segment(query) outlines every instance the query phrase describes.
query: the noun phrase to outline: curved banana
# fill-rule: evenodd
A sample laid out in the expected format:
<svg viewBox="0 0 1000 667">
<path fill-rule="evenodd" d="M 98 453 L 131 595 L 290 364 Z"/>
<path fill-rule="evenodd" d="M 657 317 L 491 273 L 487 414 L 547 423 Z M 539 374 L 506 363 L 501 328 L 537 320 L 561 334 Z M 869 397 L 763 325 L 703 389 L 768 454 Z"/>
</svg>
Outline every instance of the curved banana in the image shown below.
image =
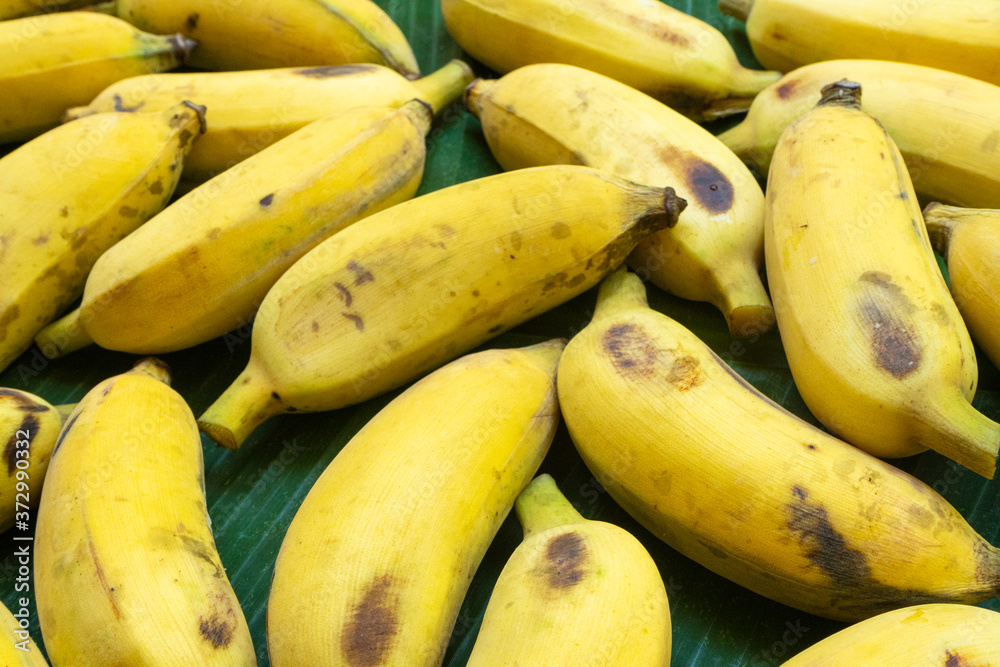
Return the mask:
<svg viewBox="0 0 1000 667">
<path fill-rule="evenodd" d="M 933 247 L 945 259 L 949 272 L 951 293 L 973 339 L 978 342 L 994 365 L 1000 368 L 1000 331 L 997 326 L 1000 321 L 1000 210 L 964 209 L 932 203 L 924 211 L 925 222 Z"/>
<path fill-rule="evenodd" d="M 746 22 L 746 30 L 754 56 L 766 67 L 785 72 L 810 63 L 841 58 L 867 58 L 923 65 L 955 72 L 1000 85 L 1000 4 L 992 0 L 973 2 L 962 0 L 946 0 L 903 2 L 896 0 L 839 0 L 833 3 L 822 0 L 719 0 L 719 10 Z"/>
<path fill-rule="evenodd" d="M 467 664 L 471 667 L 515 667 L 519 665 L 600 665 L 606 667 L 667 667 L 671 660 L 671 627 L 667 594 L 657 566 L 641 543 L 626 531 L 612 524 L 584 519 L 562 495 L 549 475 L 541 475 L 530 483 L 518 497 L 514 507 L 524 529 L 524 540 L 514 551 L 497 580 Z"/>
<path fill-rule="evenodd" d="M 663 3 L 641 0 L 441 0 L 441 8 L 450 34 L 469 54 L 501 74 L 535 63 L 566 63 L 607 75 L 650 95 L 681 112 L 699 119 L 713 119 L 745 110 L 756 93 L 780 78 L 780 73 L 743 69 L 724 35 L 710 25 Z"/>
<path fill-rule="evenodd" d="M 490 350 L 458 359 L 422 379 L 388 404 L 346 444 L 315 483 L 290 524 L 277 558 L 267 607 L 268 653 L 273 666 L 381 665 L 440 666 L 463 599 L 481 559 L 517 497 L 538 468 L 554 436 L 559 419 L 554 374 L 565 340 L 555 340 L 515 350 Z"/>
<path fill-rule="evenodd" d="M 815 105 L 824 86 L 845 78 L 860 83 L 864 91 L 862 108 L 880 121 L 899 148 L 917 192 L 931 199 L 972 207 L 1000 208 L 1000 87 L 954 73 L 916 65 L 870 60 L 839 60 L 808 65 L 791 72 L 757 96 L 744 120 L 717 138 L 761 174 L 766 174 L 778 139 L 785 128 Z"/>
<path fill-rule="evenodd" d="M 580 164 L 598 168 L 641 184 L 673 184 L 688 203 L 679 225 L 645 238 L 632 253 L 629 263 L 658 286 L 683 298 L 711 302 L 722 311 L 733 336 L 753 336 L 774 326 L 774 313 L 758 272 L 763 268 L 763 226 L 764 198 L 758 183 L 744 165 L 706 130 L 648 96 L 605 76 L 568 65 L 541 64 L 522 67 L 495 81 L 478 79 L 467 90 L 465 104 L 481 121 L 488 144 L 502 168 L 509 170 L 545 164 Z"/>
<path fill-rule="evenodd" d="M 831 665 L 880 665 L 886 667 L 968 667 L 1000 664 L 1000 613 L 979 607 L 955 604 L 922 604 L 891 611 L 855 624 L 815 644 L 783 663 L 783 667 L 823 667 Z"/>
<path fill-rule="evenodd" d="M 901 606 L 932 601 L 976 602 L 1000 595 L 1000 550 L 986 543 L 944 499 L 921 481 L 793 416 L 754 389 L 685 327 L 648 307 L 642 281 L 620 270 L 601 284 L 594 320 L 567 345 L 557 373 L 561 410 L 574 443 L 593 475 L 622 507 L 667 544 L 711 570 L 762 595 L 813 614 L 841 620 L 855 620 Z"/>
<path fill-rule="evenodd" d="M 184 196 L 101 256 L 88 277 L 80 307 L 40 331 L 35 340 L 45 355 L 55 358 L 93 342 L 105 348 L 143 354 L 157 354 L 187 348 L 222 335 L 249 321 L 272 285 L 297 260 L 317 244 L 360 219 L 412 197 L 420 184 L 425 160 L 425 137 L 431 125 L 431 112 L 422 102 L 414 101 L 399 109 L 358 106 L 314 122 Z"/>
<path fill-rule="evenodd" d="M 818 106 L 787 128 L 776 149 L 769 173 L 765 233 L 767 273 L 782 341 L 795 383 L 808 408 L 821 422 L 840 437 L 879 457 L 907 456 L 931 448 L 992 479 L 1000 446 L 1000 425 L 970 406 L 979 376 L 972 341 L 937 266 L 910 180 L 897 148 L 878 121 L 860 109 L 858 84 L 839 83 L 827 87 Z"/>
<path fill-rule="evenodd" d="M 55 12 L 80 9 L 93 4 L 95 0 L 0 0 L 0 20 L 8 20 Z"/>
<path fill-rule="evenodd" d="M 117 18 L 93 12 L 67 12 L 0 22 L 0 88 L 5 94 L 0 108 L 0 144 L 27 140 L 55 126 L 67 108 L 87 103 L 109 84 L 128 77 L 171 69 L 180 65 L 195 43 L 179 35 L 163 36 L 144 33 Z"/>
<path fill-rule="evenodd" d="M 100 383 L 83 398 L 64 426 L 51 461 L 39 509 L 35 539 L 34 582 L 40 627 L 47 652 L 54 666 L 156 665 L 253 666 L 256 661 L 247 625 L 215 547 L 204 498 L 202 447 L 194 418 L 183 398 L 164 383 L 165 371 L 157 360 L 146 360 L 131 371 Z"/>
<path fill-rule="evenodd" d="M 191 64 L 204 69 L 223 70 L 261 69 L 277 67 L 363 63 L 385 64 L 405 75 L 419 76 L 418 65 L 406 38 L 389 16 L 373 0 L 191 0 L 117 0 L 117 15 L 146 31 L 162 34 L 181 33 L 198 41 L 199 47 L 191 53 Z"/>
<path fill-rule="evenodd" d="M 75 118 L 103 111 L 154 111 L 167 108 L 187 99 L 193 99 L 206 106 L 207 129 L 184 162 L 184 181 L 205 181 L 306 125 L 331 114 L 361 105 L 398 107 L 412 99 L 419 99 L 429 104 L 436 113 L 456 99 L 474 76 L 466 63 L 455 59 L 432 74 L 412 81 L 387 68 L 376 65 L 355 65 L 334 67 L 292 68 L 239 72 L 204 72 L 157 74 L 131 78 L 109 86 L 86 106 L 70 109 L 65 117 Z"/>
<path fill-rule="evenodd" d="M 40 650 L 30 636 L 27 629 L 28 619 L 28 607 L 29 597 L 20 597 L 16 600 L 23 605 L 18 610 L 20 616 L 22 609 L 25 615 L 18 618 L 2 604 L 0 604 L 0 663 L 6 667 L 48 667 L 48 664 L 42 655 Z M 19 621 L 24 621 L 23 627 Z"/>
<path fill-rule="evenodd" d="M 250 432 L 269 417 L 286 412 L 330 410 L 357 403 L 396 387 L 502 332 L 585 291 L 620 262 L 645 235 L 674 224 L 685 203 L 669 188 L 644 187 L 583 166 L 556 166 L 519 170 L 463 183 L 433 192 L 369 217 L 320 244 L 292 266 L 268 292 L 254 321 L 251 359 L 246 369 L 199 419 L 199 426 L 215 441 L 229 448 L 237 448 Z"/>
<path fill-rule="evenodd" d="M 142 115 L 117 113 L 94 115 L 53 129 L 0 159 L 0 276 L 0 369 L 4 368 L 29 347 L 35 334 L 80 296 L 88 273 L 101 254 L 159 211 L 168 201 L 177 183 L 185 153 L 202 129 L 203 109 L 188 103 L 157 114 Z"/>
</svg>

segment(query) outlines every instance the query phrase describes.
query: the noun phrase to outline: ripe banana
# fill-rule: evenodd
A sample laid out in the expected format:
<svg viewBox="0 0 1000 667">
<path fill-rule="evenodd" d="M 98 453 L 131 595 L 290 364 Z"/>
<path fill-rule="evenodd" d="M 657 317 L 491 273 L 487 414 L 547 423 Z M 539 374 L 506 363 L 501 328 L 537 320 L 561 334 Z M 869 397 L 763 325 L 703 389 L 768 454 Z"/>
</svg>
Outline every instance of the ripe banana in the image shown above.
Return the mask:
<svg viewBox="0 0 1000 667">
<path fill-rule="evenodd" d="M 163 208 L 177 184 L 184 156 L 203 124 L 203 108 L 188 103 L 157 114 L 99 114 L 60 126 L 22 146 L 0 160 L 0 276 L 0 369 L 4 368 L 29 347 L 35 334 L 80 296 L 88 273 L 101 254 Z"/>
<path fill-rule="evenodd" d="M 193 190 L 101 256 L 88 277 L 81 306 L 39 332 L 35 340 L 45 356 L 57 357 L 94 342 L 107 349 L 154 355 L 187 348 L 222 335 L 249 321 L 272 285 L 297 260 L 317 244 L 360 219 L 412 197 L 420 184 L 425 158 L 425 136 L 431 126 L 431 112 L 422 102 L 414 101 L 398 109 L 359 106 L 318 120 Z"/>
<path fill-rule="evenodd" d="M 907 456 L 931 448 L 992 479 L 1000 446 L 1000 426 L 970 406 L 979 376 L 971 339 L 937 266 L 913 189 L 898 149 L 877 120 L 860 110 L 858 85 L 841 82 L 827 87 L 818 106 L 787 128 L 777 146 L 769 173 L 765 233 L 766 266 L 781 338 L 797 388 L 812 413 L 836 435 L 879 457 Z"/>
<path fill-rule="evenodd" d="M 205 72 L 158 74 L 135 77 L 114 84 L 103 91 L 85 107 L 70 109 L 65 117 L 75 118 L 103 111 L 154 111 L 168 108 L 188 98 L 206 106 L 207 131 L 184 162 L 184 181 L 205 181 L 308 124 L 336 112 L 362 105 L 398 107 L 414 98 L 427 102 L 436 113 L 459 97 L 463 89 L 474 77 L 466 62 L 454 60 L 434 73 L 411 82 L 392 70 L 378 65 L 360 65 L 233 72 Z"/>
<path fill-rule="evenodd" d="M 268 653 L 273 666 L 381 665 L 440 666 L 463 599 L 477 567 L 516 498 L 537 470 L 554 436 L 559 417 L 555 386 L 555 371 L 565 340 L 557 340 L 514 350 L 490 350 L 458 359 L 416 383 L 381 410 L 339 453 L 315 483 L 290 524 L 277 558 L 267 607 Z"/>
<path fill-rule="evenodd" d="M 529 64 L 553 62 L 574 65 L 609 76 L 650 95 L 685 114 L 701 119 L 717 118 L 746 110 L 755 94 L 778 79 L 779 73 L 743 69 L 724 35 L 706 23 L 658 1 L 635 0 L 441 0 L 442 12 L 450 34 L 468 53 L 501 74 Z"/>
<path fill-rule="evenodd" d="M 180 35 L 164 36 L 142 33 L 118 18 L 90 12 L 67 12 L 0 22 L 0 89 L 5 93 L 0 109 L 0 144 L 27 140 L 55 126 L 67 108 L 86 103 L 111 83 L 132 76 L 171 69 L 182 62 L 195 43 Z"/>
<path fill-rule="evenodd" d="M 924 211 L 925 223 L 933 246 L 945 259 L 949 272 L 951 293 L 973 339 L 978 342 L 994 365 L 1000 368 L 1000 330 L 996 327 L 1000 319 L 1000 210 L 963 209 L 932 203 Z"/>
<path fill-rule="evenodd" d="M 82 8 L 92 4 L 95 0 L 0 0 L 0 20 L 7 20 L 54 12 L 64 11 Z"/>
<path fill-rule="evenodd" d="M 34 580 L 40 626 L 46 650 L 54 665 L 148 665 L 251 666 L 257 663 L 246 622 L 215 547 L 204 498 L 202 446 L 194 419 L 184 399 L 161 380 L 165 374 L 156 360 L 146 360 L 131 371 L 102 382 L 85 396 L 64 426 L 51 460 L 37 519 Z"/>
<path fill-rule="evenodd" d="M 606 667 L 667 667 L 671 660 L 671 628 L 667 594 L 657 566 L 640 542 L 624 530 L 612 524 L 584 519 L 562 495 L 549 475 L 541 475 L 528 485 L 514 504 L 526 536 L 507 562 L 496 583 L 468 662 L 469 667 L 514 667 L 520 665 L 600 665 Z"/>
<path fill-rule="evenodd" d="M 717 137 L 760 174 L 766 174 L 781 132 L 796 119 L 811 109 L 819 99 L 821 87 L 845 78 L 860 83 L 864 90 L 863 109 L 880 121 L 901 151 L 916 191 L 931 199 L 972 207 L 1000 208 L 1000 87 L 961 75 L 918 65 L 870 60 L 839 60 L 808 65 L 789 73 L 778 82 L 760 93 L 742 122 Z"/>
<path fill-rule="evenodd" d="M 4 605 L 0 604 L 0 663 L 6 667 L 49 667 L 37 646 L 28 633 L 27 627 L 27 617 L 22 617 L 26 626 L 21 626 L 18 619 Z M 21 609 L 27 609 L 29 599 L 25 597 L 20 597 L 17 602 L 23 602 Z"/>
<path fill-rule="evenodd" d="M 372 0 L 168 0 L 117 0 L 118 16 L 146 31 L 162 34 L 181 33 L 198 41 L 199 47 L 191 54 L 191 64 L 204 69 L 223 70 L 261 69 L 277 67 L 363 63 L 383 64 L 409 76 L 419 76 L 418 65 L 406 38 L 389 16 Z"/>
<path fill-rule="evenodd" d="M 930 667 L 934 666 L 957 667 L 988 666 L 1000 664 L 1000 613 L 979 607 L 953 604 L 923 604 L 887 612 L 849 627 L 817 643 L 783 663 L 783 667 L 822 667 L 832 665 L 880 665 L 884 667 Z"/>
<path fill-rule="evenodd" d="M 558 371 L 559 401 L 570 435 L 587 466 L 615 500 L 637 520 L 672 547 L 715 572 L 762 595 L 810 613 L 841 620 L 856 620 L 908 604 L 936 601 L 974 602 L 1000 595 L 1000 550 L 985 542 L 943 498 L 919 480 L 791 415 L 749 385 L 685 327 L 648 307 L 641 279 L 620 270 L 601 284 L 594 320 L 566 346 Z"/>
<path fill-rule="evenodd" d="M 719 10 L 746 22 L 746 30 L 754 55 L 765 67 L 786 72 L 805 64 L 841 58 L 867 58 L 917 64 L 955 72 L 1000 85 L 1000 4 L 992 0 L 969 2 L 965 0 L 945 0 L 900 2 L 896 0 L 839 0 L 833 3 L 822 0 L 719 0 Z"/>
<path fill-rule="evenodd" d="M 585 291 L 625 258 L 642 237 L 675 223 L 684 203 L 671 188 L 644 187 L 584 166 L 554 166 L 520 170 L 458 184 L 414 199 L 369 217 L 323 242 L 295 263 L 268 292 L 254 321 L 251 358 L 246 369 L 199 419 L 199 427 L 222 446 L 236 449 L 253 429 L 271 416 L 287 412 L 331 410 L 360 402 L 402 384 L 498 334 Z"/>
<path fill-rule="evenodd" d="M 758 183 L 744 165 L 706 130 L 648 96 L 604 76 L 569 65 L 543 64 L 522 67 L 496 81 L 478 79 L 466 90 L 466 106 L 480 119 L 488 144 L 502 168 L 509 170 L 546 164 L 579 164 L 598 168 L 638 183 L 655 184 L 676 183 L 677 193 L 689 202 L 678 226 L 645 238 L 631 255 L 629 263 L 658 286 L 686 299 L 711 302 L 723 312 L 733 336 L 749 336 L 769 330 L 774 324 L 774 312 L 759 275 L 763 262 L 763 226 L 764 198 Z"/>
</svg>

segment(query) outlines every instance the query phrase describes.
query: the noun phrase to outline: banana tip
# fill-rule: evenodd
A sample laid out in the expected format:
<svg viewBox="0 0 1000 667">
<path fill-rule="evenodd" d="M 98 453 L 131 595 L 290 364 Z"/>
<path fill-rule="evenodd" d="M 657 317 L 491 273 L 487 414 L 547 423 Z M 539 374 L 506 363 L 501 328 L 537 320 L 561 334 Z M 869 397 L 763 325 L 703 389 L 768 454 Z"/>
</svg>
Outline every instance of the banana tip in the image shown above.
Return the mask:
<svg viewBox="0 0 1000 667">
<path fill-rule="evenodd" d="M 206 434 L 213 442 L 222 447 L 231 450 L 237 450 L 240 446 L 231 430 L 223 426 L 206 421 L 198 420 L 197 425 L 200 431 Z"/>
<path fill-rule="evenodd" d="M 668 221 L 666 227 L 671 228 L 677 224 L 680 215 L 686 208 L 688 203 L 685 199 L 680 197 L 672 187 L 667 187 L 664 191 L 664 208 L 666 212 Z"/>
<path fill-rule="evenodd" d="M 729 325 L 731 336 L 739 338 L 751 338 L 767 332 L 775 326 L 776 319 L 773 307 L 765 305 L 746 305 L 734 308 L 729 315 Z"/>
<path fill-rule="evenodd" d="M 186 62 L 191 53 L 198 45 L 198 41 L 190 38 L 183 34 L 177 33 L 169 38 L 173 46 L 175 52 L 180 55 L 182 61 Z"/>
<path fill-rule="evenodd" d="M 207 110 L 206 106 L 194 103 L 188 100 L 184 100 L 181 104 L 191 109 L 196 113 L 199 123 L 200 134 L 204 134 L 207 130 L 206 115 Z"/>
</svg>

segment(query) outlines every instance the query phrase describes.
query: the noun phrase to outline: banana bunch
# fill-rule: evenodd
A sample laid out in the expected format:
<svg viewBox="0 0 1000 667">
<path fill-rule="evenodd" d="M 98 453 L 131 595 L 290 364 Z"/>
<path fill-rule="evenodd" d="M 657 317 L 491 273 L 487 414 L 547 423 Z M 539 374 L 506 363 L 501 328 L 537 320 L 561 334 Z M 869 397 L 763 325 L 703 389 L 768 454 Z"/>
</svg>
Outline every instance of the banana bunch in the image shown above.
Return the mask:
<svg viewBox="0 0 1000 667">
<path fill-rule="evenodd" d="M 766 174 L 778 139 L 785 128 L 815 105 L 824 86 L 844 78 L 860 83 L 864 89 L 863 109 L 879 120 L 900 150 L 916 191 L 929 198 L 968 207 L 1000 208 L 1000 87 L 961 75 L 918 65 L 871 60 L 838 60 L 807 65 L 791 72 L 756 97 L 744 121 L 717 136 L 730 149 L 762 174 Z"/>
<path fill-rule="evenodd" d="M 0 604 L 0 663 L 6 667 L 48 667 L 48 664 L 42 656 L 41 652 L 28 633 L 27 629 L 20 624 L 18 619 L 4 605 Z M 28 600 L 26 597 L 18 600 Z M 26 604 L 21 608 L 28 608 Z"/>
<path fill-rule="evenodd" d="M 1000 5 L 994 1 L 939 0 L 902 3 L 897 0 L 840 0 L 833 2 L 822 0 L 719 0 L 719 10 L 746 22 L 746 33 L 755 56 L 765 67 L 786 72 L 805 64 L 842 58 L 867 58 L 917 64 L 955 72 L 1000 85 Z"/>
<path fill-rule="evenodd" d="M 317 244 L 360 219 L 412 197 L 420 184 L 425 160 L 425 137 L 431 126 L 431 111 L 419 100 L 397 108 L 359 107 L 336 113 L 307 126 L 183 196 L 135 232 L 102 255 L 88 277 L 80 307 L 40 331 L 35 338 L 42 352 L 52 359 L 94 342 L 107 349 L 152 355 L 187 348 L 225 334 L 249 320 L 272 285 L 297 260 Z"/>
<path fill-rule="evenodd" d="M 671 628 L 667 594 L 655 562 L 637 539 L 614 524 L 585 520 L 562 495 L 550 475 L 541 475 L 530 483 L 516 500 L 515 507 L 524 530 L 524 539 L 507 562 L 496 583 L 468 662 L 469 667 L 515 667 L 519 665 L 600 665 L 604 667 L 667 667 L 671 660 Z"/>
<path fill-rule="evenodd" d="M 644 238 L 629 258 L 630 264 L 660 287 L 683 298 L 711 302 L 723 312 L 732 335 L 743 337 L 761 333 L 774 326 L 774 312 L 759 275 L 763 262 L 763 193 L 751 173 L 728 149 L 697 124 L 646 95 L 602 75 L 568 65 L 541 64 L 522 67 L 495 81 L 478 79 L 467 89 L 465 103 L 481 121 L 485 137 L 497 161 L 507 170 L 547 164 L 579 164 L 601 169 L 638 183 L 653 184 L 672 183 L 688 203 L 679 225 Z"/>
<path fill-rule="evenodd" d="M 111 85 L 86 105 L 68 110 L 65 118 L 70 119 L 106 111 L 159 111 L 191 98 L 206 106 L 207 129 L 184 162 L 184 181 L 203 182 L 310 123 L 337 112 L 362 105 L 398 107 L 412 99 L 424 100 L 436 113 L 458 98 L 473 76 L 468 64 L 454 60 L 432 74 L 412 81 L 385 67 L 373 65 L 278 69 L 240 72 L 206 72 L 154 74 L 131 78 Z"/>
<path fill-rule="evenodd" d="M 931 448 L 986 477 L 993 478 L 1000 441 L 1000 426 L 971 406 L 979 376 L 972 341 L 937 266 L 910 180 L 897 147 L 877 120 L 860 110 L 860 87 L 842 81 L 827 87 L 818 106 L 788 127 L 780 138 L 769 170 L 765 238 L 767 273 L 784 350 L 796 385 L 810 411 L 836 435 L 879 457 L 907 456 Z"/>
<path fill-rule="evenodd" d="M 117 18 L 90 12 L 67 12 L 0 22 L 0 88 L 3 92 L 3 102 L 0 106 L 0 144 L 27 140 L 55 126 L 67 108 L 84 104 L 111 83 L 129 77 L 172 69 L 183 62 L 195 43 L 181 35 L 165 36 L 144 33 Z"/>
<path fill-rule="evenodd" d="M 100 383 L 83 398 L 64 426 L 52 458 L 40 504 L 35 537 L 34 583 L 40 624 L 46 650 L 54 666 L 156 665 L 251 666 L 257 663 L 246 622 L 215 547 L 204 497 L 202 447 L 194 418 L 183 398 L 164 383 L 170 375 L 157 360 L 146 360 L 131 371 Z"/>
<path fill-rule="evenodd" d="M 79 9 L 93 4 L 94 0 L 0 0 L 0 21 L 26 17 L 46 13 Z"/>
<path fill-rule="evenodd" d="M 490 350 L 458 359 L 422 379 L 387 405 L 345 445 L 310 490 L 289 527 L 276 560 L 267 609 L 268 654 L 274 667 L 345 665 L 404 665 L 411 667 L 440 665 L 464 595 L 482 558 L 518 495 L 537 470 L 551 443 L 559 420 L 554 375 L 565 340 L 555 340 L 530 347 L 510 350 Z"/>
<path fill-rule="evenodd" d="M 402 384 L 502 332 L 585 291 L 618 265 L 644 236 L 675 223 L 685 204 L 671 188 L 643 187 L 593 169 L 577 166 L 554 166 L 520 170 L 450 186 L 370 216 L 321 243 L 292 266 L 268 292 L 254 320 L 251 358 L 245 370 L 199 419 L 199 426 L 214 441 L 234 450 L 261 422 L 280 413 L 330 410 L 361 402 Z"/>
<path fill-rule="evenodd" d="M 714 572 L 773 600 L 817 615 L 840 620 L 856 620 L 919 601 L 976 602 L 1000 595 L 1000 551 L 976 533 L 955 508 L 923 482 L 795 417 L 759 393 L 686 328 L 647 306 L 645 290 L 638 276 L 618 270 L 601 285 L 593 321 L 568 344 L 557 369 L 560 406 L 571 437 L 588 468 L 624 509 L 670 546 Z"/>
<path fill-rule="evenodd" d="M 604 74 L 652 96 L 687 115 L 701 119 L 718 118 L 745 110 L 755 95 L 780 77 L 779 73 L 743 69 L 723 34 L 708 24 L 663 3 L 642 0 L 440 0 L 449 33 L 467 53 L 501 74 L 534 63 L 566 63 Z"/>
<path fill-rule="evenodd" d="M 187 103 L 156 114 L 111 113 L 95 115 L 55 128 L 0 159 L 0 236 L 3 240 L 0 267 L 0 369 L 5 368 L 30 345 L 35 334 L 79 297 L 89 271 L 101 254 L 163 208 L 175 189 L 185 154 L 200 133 L 204 123 L 203 108 Z"/>
</svg>

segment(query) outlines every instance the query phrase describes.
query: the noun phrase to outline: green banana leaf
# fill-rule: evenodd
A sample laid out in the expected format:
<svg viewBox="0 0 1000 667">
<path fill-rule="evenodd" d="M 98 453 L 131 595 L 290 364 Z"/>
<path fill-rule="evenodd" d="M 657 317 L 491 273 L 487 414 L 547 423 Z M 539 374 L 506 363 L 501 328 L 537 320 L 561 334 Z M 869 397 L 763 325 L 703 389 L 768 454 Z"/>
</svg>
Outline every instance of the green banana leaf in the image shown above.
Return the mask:
<svg viewBox="0 0 1000 667">
<path fill-rule="evenodd" d="M 321 414 L 281 416 L 261 426 L 238 452 L 224 451 L 205 440 L 205 478 L 208 506 L 220 555 L 248 620 L 260 665 L 268 665 L 265 625 L 266 602 L 274 562 L 287 526 L 316 478 L 347 441 L 399 391 L 351 408 Z M 682 556 L 643 529 L 613 502 L 584 465 L 562 427 L 540 471 L 552 474 L 565 494 L 586 517 L 616 523 L 636 535 L 656 560 L 669 594 L 673 628 L 673 665 L 775 665 L 845 626 L 774 602 L 743 589 Z M 777 332 L 742 341 L 730 338 L 721 314 L 709 305 L 682 301 L 650 286 L 651 304 L 691 329 L 757 388 L 796 414 L 816 424 L 795 389 Z M 32 348 L 0 375 L 0 385 L 31 391 L 54 403 L 75 402 L 103 378 L 128 370 L 137 358 L 92 347 L 55 361 L 46 360 Z M 478 121 L 456 105 L 442 113 L 429 137 L 429 157 L 421 194 L 500 171 L 482 137 Z M 187 399 L 196 415 L 202 412 L 242 370 L 250 355 L 249 324 L 219 339 L 185 351 L 161 356 L 174 370 L 174 387 Z M 1000 487 L 932 452 L 898 461 L 898 465 L 934 487 L 956 506 L 977 531 L 993 543 L 1000 542 Z M 514 515 L 508 517 L 477 572 L 457 620 L 444 663 L 449 667 L 464 665 L 473 644 L 494 582 L 522 535 Z M 408 36 L 424 73 L 464 54 L 447 33 L 438 0 L 377 0 Z M 570 337 L 586 325 L 596 298 L 595 289 L 487 344 L 511 348 L 555 337 Z M 720 15 L 713 0 L 670 0 L 671 5 L 711 23 L 727 35 L 745 66 L 759 67 L 752 55 L 741 23 Z M 20 545 L 10 531 L 0 536 L 0 596 L 11 611 L 19 608 L 18 563 L 14 553 Z M 1000 374 L 979 351 L 980 387 L 974 405 L 994 420 L 1000 420 Z M 29 593 L 31 635 L 41 641 L 33 594 Z M 1000 600 L 994 599 L 981 605 L 1000 612 Z M 494 75 L 473 61 L 478 75 Z M 732 122 L 709 128 L 718 133 Z"/>
</svg>

